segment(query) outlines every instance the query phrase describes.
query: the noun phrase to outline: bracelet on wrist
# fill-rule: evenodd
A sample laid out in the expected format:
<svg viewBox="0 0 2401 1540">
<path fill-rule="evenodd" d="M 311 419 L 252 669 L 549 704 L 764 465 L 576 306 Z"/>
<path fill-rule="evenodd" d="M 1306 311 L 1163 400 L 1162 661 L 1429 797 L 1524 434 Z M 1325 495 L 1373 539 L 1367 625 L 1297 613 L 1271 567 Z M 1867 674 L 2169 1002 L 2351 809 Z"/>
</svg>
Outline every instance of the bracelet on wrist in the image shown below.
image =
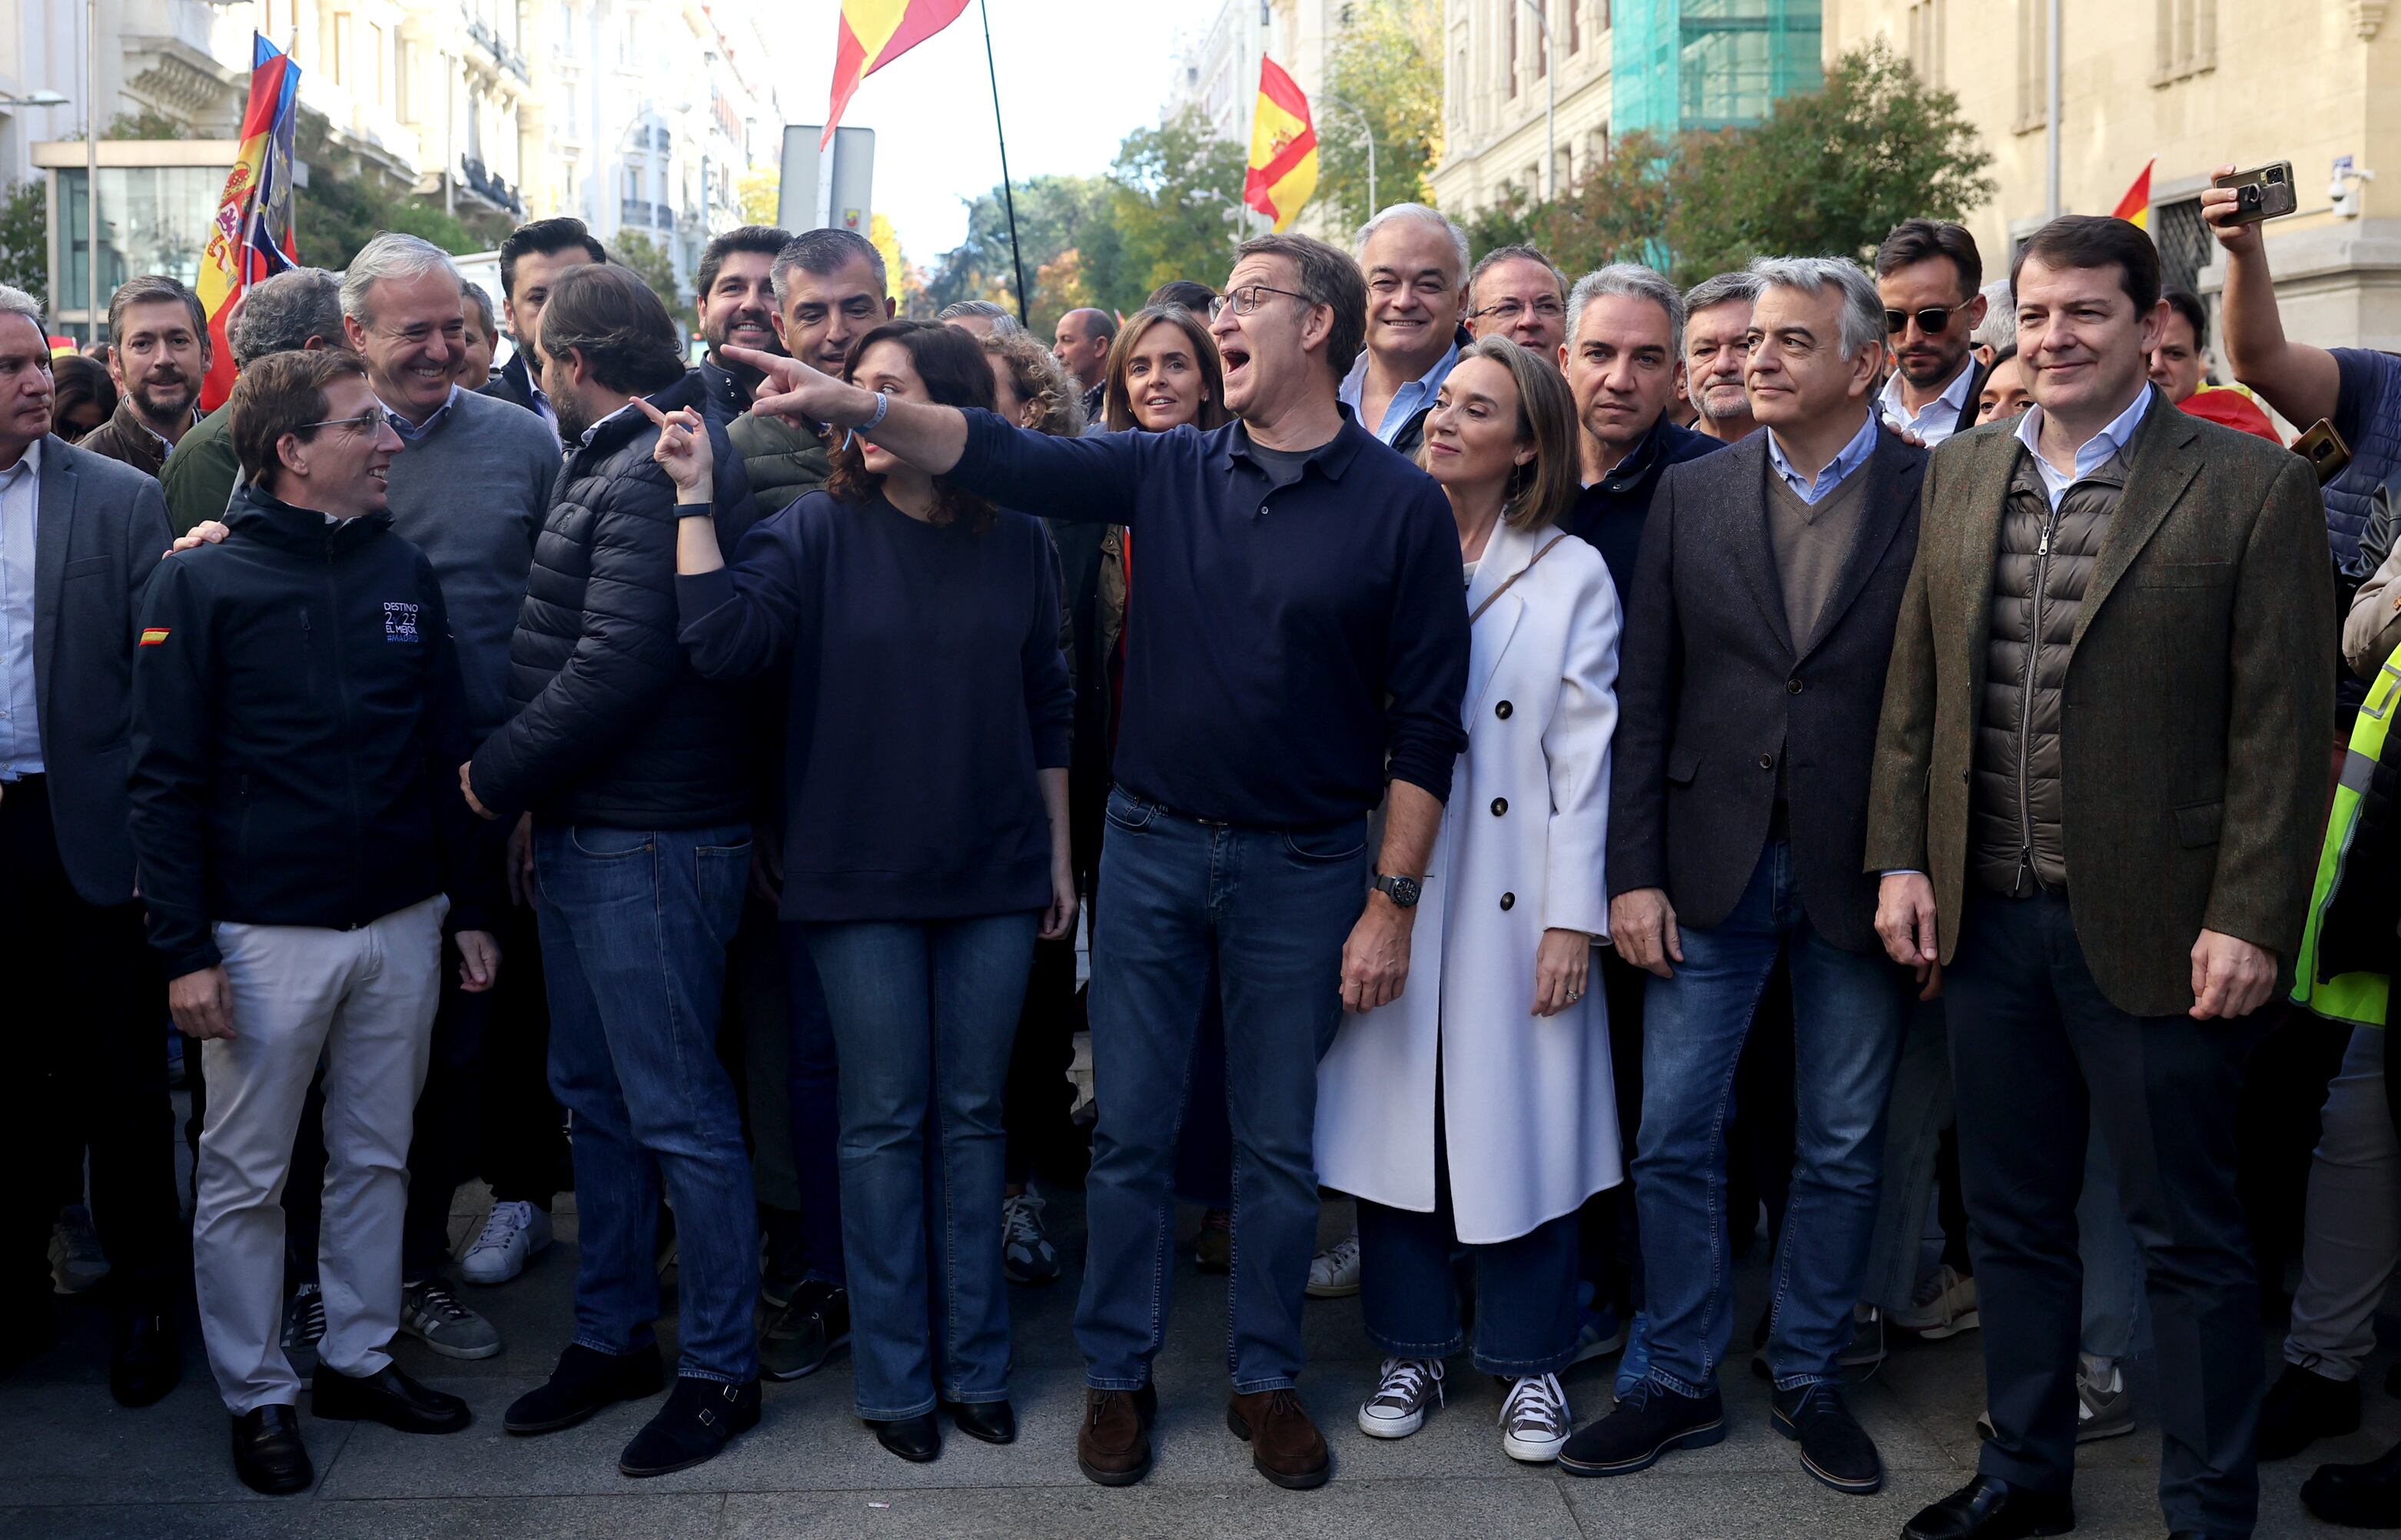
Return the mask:
<svg viewBox="0 0 2401 1540">
<path fill-rule="evenodd" d="M 873 413 L 867 420 L 858 426 L 854 431 L 862 433 L 870 433 L 884 420 L 890 404 L 890 398 L 884 392 L 878 392 L 874 393 L 875 406 Z"/>
</svg>

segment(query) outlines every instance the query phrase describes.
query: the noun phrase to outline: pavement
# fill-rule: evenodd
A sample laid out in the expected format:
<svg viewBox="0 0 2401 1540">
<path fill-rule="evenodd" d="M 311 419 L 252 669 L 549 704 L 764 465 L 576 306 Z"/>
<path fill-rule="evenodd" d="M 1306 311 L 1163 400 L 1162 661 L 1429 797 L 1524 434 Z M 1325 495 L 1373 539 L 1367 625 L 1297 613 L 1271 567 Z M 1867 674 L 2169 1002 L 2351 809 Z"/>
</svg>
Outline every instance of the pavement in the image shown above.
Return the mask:
<svg viewBox="0 0 2401 1540">
<path fill-rule="evenodd" d="M 128 1412 L 107 1396 L 101 1312 L 88 1301 L 64 1301 L 65 1342 L 0 1386 L 0 1537 L 271 1540 L 540 1540 L 614 1535 L 649 1540 L 942 1537 L 1323 1536 L 1606 1536 L 1615 1540 L 1891 1540 L 1919 1506 L 1956 1488 L 1973 1468 L 1982 1385 L 1978 1333 L 1934 1344 L 1899 1338 L 1882 1371 L 1852 1391 L 1853 1407 L 1879 1443 L 1890 1476 L 1877 1497 L 1844 1497 L 1804 1475 L 1793 1446 L 1769 1428 L 1767 1386 L 1739 1368 L 1726 1378 L 1729 1438 L 1629 1478 L 1581 1480 L 1512 1462 L 1500 1450 L 1495 1383 L 1454 1360 L 1447 1401 L 1411 1439 L 1381 1442 L 1358 1434 L 1352 1416 L 1379 1369 L 1351 1299 L 1310 1304 L 1304 1395 L 1335 1449 L 1336 1478 L 1318 1492 L 1285 1492 L 1264 1482 L 1223 1423 L 1225 1280 L 1200 1275 L 1180 1245 L 1152 1476 L 1132 1489 L 1103 1490 L 1081 1478 L 1072 1457 L 1083 1374 L 1070 1329 L 1078 1270 L 1046 1287 L 1012 1289 L 1019 1442 L 997 1449 L 952 1434 L 938 1463 L 912 1466 L 885 1452 L 854 1417 L 847 1352 L 812 1379 L 766 1388 L 763 1423 L 713 1463 L 672 1477 L 637 1482 L 618 1476 L 614 1460 L 653 1405 L 620 1406 L 574 1430 L 534 1439 L 511 1438 L 499 1425 L 506 1404 L 543 1378 L 569 1338 L 576 1229 L 570 1195 L 558 1213 L 558 1242 L 514 1283 L 460 1294 L 500 1326 L 507 1351 L 479 1363 L 446 1361 L 405 1340 L 397 1354 L 407 1371 L 469 1399 L 477 1421 L 458 1436 L 414 1437 L 372 1426 L 301 1420 L 320 1478 L 309 1494 L 277 1500 L 252 1495 L 231 1474 L 225 1418 L 187 1315 L 185 1382 L 158 1407 Z M 2079 1535 L 2158 1537 L 2156 1386 L 2138 1371 L 2139 1431 L 2080 1452 Z M 2401 1403 L 2381 1394 L 2386 1356 L 2369 1367 L 2367 1428 L 2264 1471 L 2261 1537 L 2339 1534 L 2301 1511 L 2297 1488 L 2320 1460 L 2367 1460 L 2401 1439 Z M 1566 1381 L 1579 1425 L 1608 1409 L 1610 1360 L 1579 1367 Z M 1082 1255 L 1081 1196 L 1054 1194 L 1048 1216 L 1063 1258 Z M 1738 1321 L 1757 1319 L 1764 1286 L 1757 1248 L 1738 1275 Z M 461 1241 L 480 1222 L 484 1194 L 464 1189 L 453 1225 Z M 1329 1239 L 1349 1225 L 1348 1204 L 1332 1203 L 1323 1220 Z"/>
</svg>

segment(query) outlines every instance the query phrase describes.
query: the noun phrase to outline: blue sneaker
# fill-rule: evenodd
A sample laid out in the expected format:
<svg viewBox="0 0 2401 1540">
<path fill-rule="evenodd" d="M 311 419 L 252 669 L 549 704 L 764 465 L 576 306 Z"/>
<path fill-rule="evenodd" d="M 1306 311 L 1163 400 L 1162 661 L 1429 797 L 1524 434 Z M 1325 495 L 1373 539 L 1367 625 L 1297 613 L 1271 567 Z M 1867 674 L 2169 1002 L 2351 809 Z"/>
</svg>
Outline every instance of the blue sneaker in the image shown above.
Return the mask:
<svg viewBox="0 0 2401 1540">
<path fill-rule="evenodd" d="M 1652 1357 L 1648 1335 L 1647 1315 L 1638 1311 L 1633 1316 L 1613 1385 L 1614 1396 L 1622 1401 L 1627 1398 L 1636 1387 L 1647 1379 Z"/>
<path fill-rule="evenodd" d="M 1607 1356 L 1626 1347 L 1628 1340 L 1627 1328 L 1612 1307 L 1596 1308 L 1586 1305 L 1581 1309 L 1578 1337 L 1570 1364 L 1574 1365 Z"/>
</svg>

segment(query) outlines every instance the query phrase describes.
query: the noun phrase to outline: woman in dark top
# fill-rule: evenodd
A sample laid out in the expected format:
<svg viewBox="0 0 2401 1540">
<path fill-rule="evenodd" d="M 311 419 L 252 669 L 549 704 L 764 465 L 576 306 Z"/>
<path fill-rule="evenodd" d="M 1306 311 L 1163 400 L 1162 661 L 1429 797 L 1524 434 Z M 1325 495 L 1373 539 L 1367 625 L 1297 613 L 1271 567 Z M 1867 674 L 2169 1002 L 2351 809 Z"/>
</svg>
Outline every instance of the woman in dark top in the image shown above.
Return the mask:
<svg viewBox="0 0 2401 1540">
<path fill-rule="evenodd" d="M 803 923 L 824 987 L 839 1056 L 840 1159 L 858 1410 L 891 1451 L 917 1462 L 939 1456 L 938 1403 L 949 1407 L 962 1433 L 1001 1444 L 1015 1437 L 1008 1389 L 1009 1341 L 1002 1268 L 1003 1087 L 1036 938 L 1071 934 L 1077 906 L 1068 861 L 1067 768 L 1073 694 L 1058 643 L 1060 611 L 1050 543 L 1040 521 L 967 497 L 852 434 L 836 452 L 829 484 L 753 528 L 727 569 L 707 517 L 682 519 L 677 554 L 684 642 L 696 670 L 710 678 L 744 677 L 790 664 L 783 917 Z M 898 321 L 871 331 L 851 354 L 849 378 L 894 398 L 991 408 L 994 378 L 976 337 L 940 324 Z M 708 452 L 697 423 L 670 419 L 658 456 L 681 486 L 707 487 L 686 463 Z"/>
<path fill-rule="evenodd" d="M 53 364 L 54 391 L 54 430 L 66 443 L 75 444 L 109 420 L 117 409 L 118 393 L 104 364 L 79 355 L 58 358 Z"/>
</svg>

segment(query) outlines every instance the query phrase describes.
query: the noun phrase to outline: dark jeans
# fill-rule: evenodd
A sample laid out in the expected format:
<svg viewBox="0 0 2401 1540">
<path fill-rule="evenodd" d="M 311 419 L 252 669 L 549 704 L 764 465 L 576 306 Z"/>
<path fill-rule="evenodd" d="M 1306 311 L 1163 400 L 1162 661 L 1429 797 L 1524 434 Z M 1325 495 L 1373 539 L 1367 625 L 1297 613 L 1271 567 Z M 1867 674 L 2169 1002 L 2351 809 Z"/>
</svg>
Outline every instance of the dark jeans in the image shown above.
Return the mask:
<svg viewBox="0 0 2401 1540">
<path fill-rule="evenodd" d="M 1116 790 L 1109 801 L 1091 998 L 1100 1114 L 1087 1189 L 1088 1266 L 1076 1324 L 1091 1387 L 1132 1391 L 1146 1383 L 1164 1336 L 1173 1243 L 1172 1177 L 1207 981 L 1215 972 L 1224 1015 L 1237 1249 L 1229 1282 L 1228 1366 L 1238 1393 L 1292 1387 L 1304 1361 L 1299 1321 L 1319 1211 L 1313 1154 L 1317 1063 L 1339 1026 L 1340 951 L 1364 904 L 1369 861 L 1365 817 L 1313 830 L 1259 831 L 1200 823 Z"/>
<path fill-rule="evenodd" d="M 490 916 L 502 961 L 494 988 L 478 994 L 460 989 L 455 931 L 446 929 L 442 985 L 426 1079 L 416 1110 L 403 1239 L 403 1276 L 408 1282 L 422 1281 L 450 1259 L 449 1214 L 459 1187 L 480 1174 L 490 1183 L 496 1202 L 528 1201 L 547 1212 L 569 1161 L 561 1112 L 547 1084 L 548 1016 L 536 914 L 531 907 L 509 904 Z"/>
<path fill-rule="evenodd" d="M 890 1420 L 924 1415 L 940 1399 L 970 1404 L 1006 1400 L 1009 1368 L 1008 1311 L 1002 1265 L 1002 1092 L 1039 916 L 1025 912 L 942 921 L 814 924 L 805 928 L 827 1000 L 841 1065 L 839 1151 L 847 1230 L 856 1408 L 861 1419 Z"/>
<path fill-rule="evenodd" d="M 842 1286 L 846 1282 L 838 1137 L 839 1134 L 838 1058 L 829 1009 L 803 925 L 780 922 L 790 1023 L 787 1087 L 792 1162 L 797 1191 L 803 1278 Z"/>
<path fill-rule="evenodd" d="M 556 1095 L 572 1117 L 579 1232 L 575 1342 L 617 1356 L 650 1343 L 660 1309 L 655 1236 L 662 1186 L 674 1209 L 679 1250 L 680 1376 L 739 1383 L 758 1377 L 753 1322 L 759 1297 L 759 1235 L 750 1170 L 734 1088 L 716 1052 L 727 948 L 738 924 L 752 847 L 746 825 L 660 832 L 538 822 L 535 832 L 536 876 L 551 1016 L 551 1078 Z"/>
<path fill-rule="evenodd" d="M 1227 1110 L 1227 1051 L 1222 1010 L 1214 972 L 1206 983 L 1201 1021 L 1195 1038 L 1184 1126 L 1176 1148 L 1173 1190 L 1177 1198 L 1213 1209 L 1230 1209 L 1233 1159 L 1232 1136 Z"/>
<path fill-rule="evenodd" d="M 1071 1079 L 1076 1032 L 1087 1026 L 1083 1001 L 1077 998 L 1076 937 L 1072 934 L 1054 941 L 1037 942 L 1011 1056 L 1004 1099 L 1007 1180 L 1013 1186 L 1028 1182 L 1037 1166 L 1077 1168 L 1088 1160 L 1083 1135 L 1072 1119 L 1077 1093 Z M 1080 736 L 1070 773 L 1069 823 L 1071 858 L 1077 892 L 1084 898 L 1087 928 L 1096 923 L 1091 898 L 1095 893 L 1108 785 L 1104 758 L 1089 749 Z M 1078 733 L 1088 713 L 1079 699 Z"/>
<path fill-rule="evenodd" d="M 2260 1030 L 2255 1024 L 2134 1017 L 2110 1004 L 2091 976 L 2065 898 L 2040 894 L 2022 900 L 1970 896 L 1945 984 L 1963 1179 L 1983 1321 L 1988 1409 L 1997 1436 L 1983 1447 L 1982 1471 L 2037 1491 L 2067 1492 L 2074 1476 L 2082 1273 L 2075 1213 L 2084 1178 L 2089 1128 L 2097 1124 L 2115 1169 L 2120 1201 L 2142 1252 L 2154 1323 L 2163 1440 L 2160 1493 L 2169 1528 L 2238 1538 L 2251 1533 L 2258 1508 L 2255 1439 L 2262 1381 L 2257 1290 L 2236 1183 L 2236 1121 L 2245 1056 Z"/>
<path fill-rule="evenodd" d="M 1771 1327 L 1766 1354 L 1779 1389 L 1837 1378 L 1874 1221 L 1886 1111 L 1908 1010 L 1908 975 L 1879 954 L 1853 953 L 1827 942 L 1806 917 L 1793 882 L 1789 844 L 1771 838 L 1744 897 L 1719 925 L 1681 928 L 1684 958 L 1669 979 L 1651 978 L 1646 999 L 1644 1101 L 1636 1174 L 1644 1249 L 1653 1378 L 1684 1395 L 1698 1395 L 1714 1382 L 1730 1342 L 1733 1301 L 1728 1275 L 1733 1223 L 1749 1221 L 1727 1211 L 1727 1128 L 1739 1061 L 1777 957 L 1789 959 L 1795 1070 L 1790 1082 L 1799 1129 L 1786 1222 L 1771 1269 Z"/>
<path fill-rule="evenodd" d="M 184 1272 L 178 1258 L 183 1242 L 173 1168 L 174 1125 L 166 1079 L 165 979 L 146 939 L 139 903 L 95 907 L 78 896 L 68 880 L 56 844 L 45 777 L 24 777 L 0 791 L 0 976 L 8 981 L 21 1108 L 0 1121 L 0 1170 L 13 1174 L 0 1201 L 0 1312 L 16 1320 L 51 1308 L 48 1244 L 60 1204 L 52 1182 L 29 1178 L 57 1166 L 56 1138 L 89 1149 L 92 1220 L 111 1263 L 111 1301 L 133 1313 L 162 1311 Z M 54 1107 L 55 1117 L 25 1116 L 26 1099 Z"/>
</svg>

